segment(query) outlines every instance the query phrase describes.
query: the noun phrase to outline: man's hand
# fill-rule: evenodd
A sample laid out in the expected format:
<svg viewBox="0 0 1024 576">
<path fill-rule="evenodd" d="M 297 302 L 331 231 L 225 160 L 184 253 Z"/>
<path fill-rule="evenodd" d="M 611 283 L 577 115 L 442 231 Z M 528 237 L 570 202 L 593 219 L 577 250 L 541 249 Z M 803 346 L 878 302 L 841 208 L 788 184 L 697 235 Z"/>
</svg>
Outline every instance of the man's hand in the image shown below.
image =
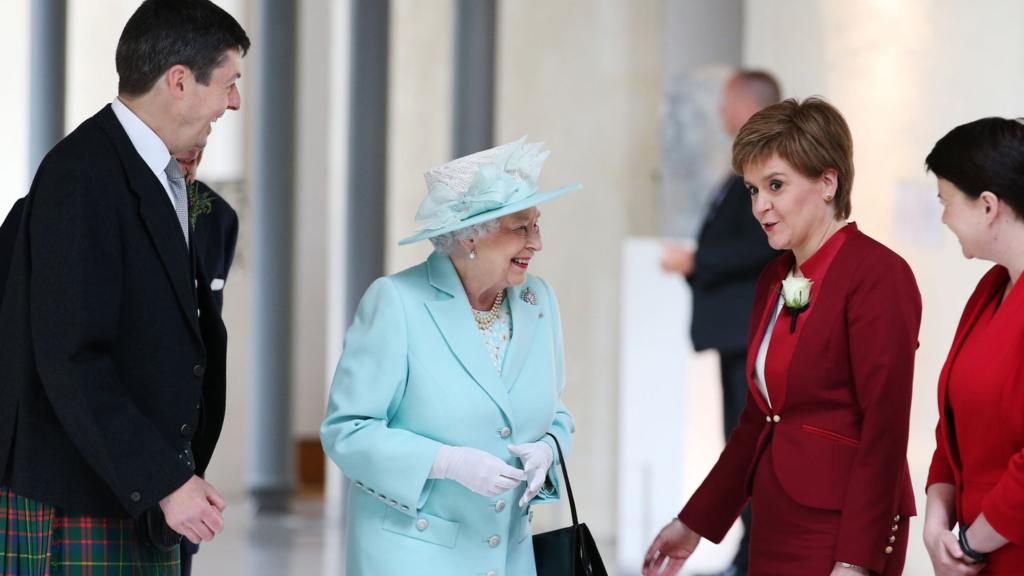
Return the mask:
<svg viewBox="0 0 1024 576">
<path fill-rule="evenodd" d="M 666 272 L 680 274 L 684 276 L 689 276 L 693 273 L 695 265 L 695 252 L 691 249 L 678 244 L 668 243 L 663 244 L 663 254 L 661 262 L 662 269 Z"/>
<path fill-rule="evenodd" d="M 215 535 L 223 530 L 223 520 L 222 513 L 225 508 L 225 502 L 213 486 L 198 476 L 192 476 L 187 482 L 159 502 L 168 526 L 195 544 L 213 539 Z"/>
</svg>

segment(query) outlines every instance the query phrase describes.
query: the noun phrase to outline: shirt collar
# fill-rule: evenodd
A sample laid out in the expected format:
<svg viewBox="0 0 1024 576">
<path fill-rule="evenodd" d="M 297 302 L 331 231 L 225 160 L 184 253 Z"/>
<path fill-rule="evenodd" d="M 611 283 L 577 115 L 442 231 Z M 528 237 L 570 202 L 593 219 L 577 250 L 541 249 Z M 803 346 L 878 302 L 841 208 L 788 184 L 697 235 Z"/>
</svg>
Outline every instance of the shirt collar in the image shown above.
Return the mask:
<svg viewBox="0 0 1024 576">
<path fill-rule="evenodd" d="M 853 221 L 845 225 L 835 233 L 809 258 L 800 266 L 800 270 L 803 275 L 811 280 L 818 281 L 824 276 L 837 253 L 850 235 L 857 231 L 857 225 Z"/>
<path fill-rule="evenodd" d="M 116 96 L 111 105 L 112 109 L 128 136 L 134 147 L 147 165 L 160 180 L 164 174 L 164 170 L 172 158 L 166 145 L 157 134 Z"/>
</svg>

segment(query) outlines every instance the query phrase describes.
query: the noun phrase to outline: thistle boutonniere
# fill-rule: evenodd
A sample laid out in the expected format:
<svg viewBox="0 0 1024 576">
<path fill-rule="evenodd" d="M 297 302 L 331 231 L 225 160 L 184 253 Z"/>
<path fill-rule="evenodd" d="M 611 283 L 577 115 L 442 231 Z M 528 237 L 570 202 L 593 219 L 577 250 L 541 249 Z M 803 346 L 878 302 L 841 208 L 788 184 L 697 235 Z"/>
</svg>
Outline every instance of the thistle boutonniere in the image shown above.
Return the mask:
<svg viewBox="0 0 1024 576">
<path fill-rule="evenodd" d="M 198 182 L 188 170 L 185 175 L 187 198 L 190 226 L 192 230 L 195 230 L 197 220 L 200 215 L 209 214 L 212 212 L 212 194 L 198 191 Z"/>
<path fill-rule="evenodd" d="M 798 315 L 809 307 L 811 290 L 813 282 L 805 277 L 789 277 L 782 281 L 781 293 L 785 306 L 791 313 L 790 333 L 795 332 Z"/>
</svg>

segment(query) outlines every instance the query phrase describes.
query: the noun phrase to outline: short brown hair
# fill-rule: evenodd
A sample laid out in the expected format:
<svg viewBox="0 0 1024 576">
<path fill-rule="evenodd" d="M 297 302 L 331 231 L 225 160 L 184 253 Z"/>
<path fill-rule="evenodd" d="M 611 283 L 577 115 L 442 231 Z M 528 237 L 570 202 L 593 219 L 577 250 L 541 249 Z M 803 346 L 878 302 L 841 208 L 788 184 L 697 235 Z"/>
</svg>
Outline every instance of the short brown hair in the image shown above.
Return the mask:
<svg viewBox="0 0 1024 576">
<path fill-rule="evenodd" d="M 844 118 L 836 108 L 821 98 L 811 97 L 799 102 L 794 99 L 788 99 L 765 108 L 753 115 L 740 130 L 733 144 L 732 164 L 736 173 L 742 175 L 744 168 L 752 163 L 761 162 L 776 154 L 805 176 L 811 178 L 820 177 L 829 167 L 837 171 L 837 187 L 834 200 L 838 218 L 848 219 L 851 211 L 851 192 L 854 175 L 852 135 Z"/>
</svg>

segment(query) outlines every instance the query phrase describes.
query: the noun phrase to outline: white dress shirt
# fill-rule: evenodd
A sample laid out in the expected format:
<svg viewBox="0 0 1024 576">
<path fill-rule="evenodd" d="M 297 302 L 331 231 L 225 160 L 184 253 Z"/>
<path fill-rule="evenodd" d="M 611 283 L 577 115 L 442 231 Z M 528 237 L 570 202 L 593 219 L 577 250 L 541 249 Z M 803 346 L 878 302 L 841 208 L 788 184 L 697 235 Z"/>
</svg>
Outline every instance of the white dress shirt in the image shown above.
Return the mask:
<svg viewBox="0 0 1024 576">
<path fill-rule="evenodd" d="M 171 155 L 166 145 L 154 131 L 147 125 L 118 98 L 115 98 L 111 104 L 113 112 L 126 132 L 133 146 L 157 178 L 163 187 L 173 209 L 176 205 L 165 170 L 171 159 Z"/>
</svg>

